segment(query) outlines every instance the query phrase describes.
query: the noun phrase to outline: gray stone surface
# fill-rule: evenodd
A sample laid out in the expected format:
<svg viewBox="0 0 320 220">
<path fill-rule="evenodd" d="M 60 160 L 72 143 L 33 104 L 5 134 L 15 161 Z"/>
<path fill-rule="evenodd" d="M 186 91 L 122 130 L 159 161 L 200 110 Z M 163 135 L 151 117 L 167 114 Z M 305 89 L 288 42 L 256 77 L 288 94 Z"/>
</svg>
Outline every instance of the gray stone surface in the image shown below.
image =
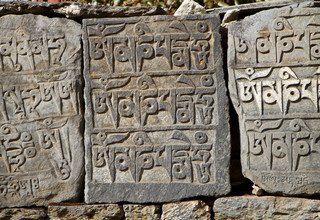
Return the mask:
<svg viewBox="0 0 320 220">
<path fill-rule="evenodd" d="M 206 12 L 205 8 L 198 3 L 192 0 L 183 0 L 182 4 L 179 7 L 174 14 L 176 16 L 180 16 L 194 14 L 205 14 Z"/>
<path fill-rule="evenodd" d="M 8 15 L 0 18 L 0 143 L 0 207 L 15 206 L 46 205 L 51 202 L 58 202 L 68 200 L 76 200 L 82 193 L 82 185 L 84 157 L 83 142 L 81 130 L 82 118 L 79 96 L 81 92 L 81 26 L 73 21 L 64 19 L 30 15 Z"/>
<path fill-rule="evenodd" d="M 230 97 L 239 115 L 239 119 L 241 138 L 241 154 L 243 174 L 264 190 L 271 193 L 282 193 L 291 195 L 320 193 L 320 163 L 319 159 L 320 149 L 319 137 L 320 133 L 319 91 L 320 37 L 319 27 L 320 15 L 320 8 L 313 8 L 292 6 L 264 11 L 246 18 L 241 21 L 232 23 L 229 29 L 229 48 L 228 52 L 229 82 Z"/>
<path fill-rule="evenodd" d="M 148 15 L 161 15 L 166 14 L 164 10 L 158 7 L 151 6 L 133 7 L 114 7 L 102 5 L 80 4 L 81 3 L 69 2 L 55 3 L 39 2 L 21 1 L 1 2 L 0 0 L 0 15 L 15 14 L 24 14 L 28 13 L 44 15 L 51 16 L 62 16 L 75 19 L 88 18 L 115 17 L 137 16 Z"/>
<path fill-rule="evenodd" d="M 48 219 L 47 214 L 47 210 L 44 208 L 3 208 L 5 209 L 0 209 L 0 219 L 3 220 L 44 220 Z"/>
<path fill-rule="evenodd" d="M 48 207 L 48 215 L 51 220 L 87 220 L 91 219 L 98 220 L 124 220 L 124 214 L 123 210 L 121 206 L 116 204 L 94 204 L 90 205 L 78 204 L 55 204 Z"/>
<path fill-rule="evenodd" d="M 274 197 L 268 196 L 264 197 L 248 196 L 239 196 L 237 197 L 228 197 L 220 198 L 215 201 L 213 209 L 214 213 L 215 220 L 255 220 L 259 219 L 264 220 L 304 220 L 308 219 L 313 220 L 320 220 L 320 200 L 314 200 L 301 198 L 279 197 Z"/>
<path fill-rule="evenodd" d="M 231 10 L 239 10 L 240 14 L 243 15 L 248 15 L 256 13 L 260 11 L 266 10 L 274 8 L 278 8 L 294 4 L 303 4 L 307 2 L 319 7 L 320 3 L 316 1 L 318 0 L 308 0 L 310 1 L 302 0 L 282 0 L 278 1 L 264 1 L 252 3 L 235 5 L 226 7 L 215 8 L 209 9 L 206 10 L 207 13 L 213 13 L 224 14 Z"/>
<path fill-rule="evenodd" d="M 136 220 L 140 219 L 147 220 L 160 220 L 161 212 L 161 205 L 146 205 L 130 204 L 126 204 L 122 206 L 125 213 L 125 219 L 128 220 Z"/>
<path fill-rule="evenodd" d="M 86 159 L 86 176 L 85 201 L 89 203 L 98 202 L 111 202 L 127 201 L 131 203 L 162 202 L 203 195 L 207 196 L 222 195 L 228 193 L 230 189 L 228 169 L 229 165 L 230 149 L 228 119 L 228 110 L 225 86 L 223 78 L 219 31 L 219 19 L 215 16 L 199 16 L 181 18 L 170 16 L 143 17 L 126 19 L 106 19 L 84 20 L 85 79 L 86 127 L 85 133 Z"/>
<path fill-rule="evenodd" d="M 194 219 L 201 220 L 210 220 L 211 218 L 210 207 L 202 201 L 198 200 L 193 200 L 195 201 L 189 201 L 174 203 L 164 204 L 162 207 L 162 211 L 161 220 L 196 220 Z"/>
</svg>

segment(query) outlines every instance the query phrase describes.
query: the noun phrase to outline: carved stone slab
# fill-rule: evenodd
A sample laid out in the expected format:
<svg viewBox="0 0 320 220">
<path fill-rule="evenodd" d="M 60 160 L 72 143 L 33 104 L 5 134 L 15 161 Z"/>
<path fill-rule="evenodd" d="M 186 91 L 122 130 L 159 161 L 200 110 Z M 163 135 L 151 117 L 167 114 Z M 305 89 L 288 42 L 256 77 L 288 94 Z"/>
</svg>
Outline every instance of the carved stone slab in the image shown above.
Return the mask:
<svg viewBox="0 0 320 220">
<path fill-rule="evenodd" d="M 112 202 L 125 201 L 142 203 L 147 202 L 162 202 L 203 195 L 209 196 L 227 194 L 230 188 L 228 171 L 230 151 L 226 95 L 222 69 L 219 30 L 219 19 L 214 16 L 197 16 L 182 18 L 165 16 L 123 19 L 97 19 L 84 21 L 85 78 L 86 84 L 85 90 L 86 120 L 85 140 L 86 154 L 86 175 L 85 198 L 86 202 Z"/>
<path fill-rule="evenodd" d="M 81 183 L 84 152 L 83 148 L 81 130 L 82 115 L 80 111 L 79 95 L 81 91 L 81 26 L 75 22 L 70 20 L 57 18 L 50 18 L 28 14 L 29 15 L 8 15 L 0 18 L 0 143 L 0 207 L 13 206 L 45 205 L 51 202 L 58 202 L 68 200 L 75 200 L 81 193 Z"/>
<path fill-rule="evenodd" d="M 242 21 L 233 23 L 229 29 L 229 46 L 228 57 L 230 94 L 234 105 L 239 115 L 241 138 L 242 166 L 244 175 L 265 190 L 274 193 L 279 192 L 287 194 L 311 194 L 320 192 L 320 121 L 319 102 L 320 80 L 319 76 L 320 70 L 320 31 L 319 27 L 320 17 L 320 8 L 310 8 L 286 7 L 262 12 L 246 18 Z"/>
</svg>

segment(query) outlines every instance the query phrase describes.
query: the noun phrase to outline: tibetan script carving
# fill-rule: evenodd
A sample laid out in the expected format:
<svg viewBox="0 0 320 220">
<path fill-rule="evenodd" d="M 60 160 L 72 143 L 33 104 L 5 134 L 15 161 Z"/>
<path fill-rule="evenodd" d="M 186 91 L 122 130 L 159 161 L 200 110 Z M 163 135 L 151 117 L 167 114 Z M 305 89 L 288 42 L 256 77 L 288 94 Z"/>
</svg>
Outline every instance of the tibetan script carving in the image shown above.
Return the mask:
<svg viewBox="0 0 320 220">
<path fill-rule="evenodd" d="M 183 18 L 157 16 L 159 17 L 143 17 L 126 19 L 106 19 L 84 20 L 85 72 L 86 87 L 85 91 L 86 107 L 86 193 L 85 197 L 87 202 L 116 202 L 120 201 L 139 202 L 161 202 L 202 195 L 220 195 L 229 192 L 229 177 L 228 172 L 230 148 L 229 139 L 229 129 L 227 121 L 227 106 L 221 61 L 219 29 L 219 19 L 214 16 L 198 16 Z"/>
<path fill-rule="evenodd" d="M 299 8 L 293 6 L 262 12 L 246 18 L 242 21 L 233 23 L 229 30 L 229 83 L 231 97 L 239 115 L 241 136 L 242 158 L 242 167 L 245 175 L 265 190 L 272 193 L 279 192 L 287 194 L 311 194 L 320 192 L 320 162 L 319 158 L 320 152 L 320 112 L 319 108 L 320 82 L 319 74 L 320 70 L 320 12 L 319 8 Z"/>
<path fill-rule="evenodd" d="M 0 18 L 0 150 L 0 207 L 13 206 L 45 205 L 51 202 L 57 202 L 76 199 L 80 193 L 82 170 L 83 157 L 82 140 L 80 128 L 82 119 L 80 110 L 79 95 L 81 91 L 81 51 L 80 43 L 81 31 L 80 25 L 70 20 L 31 15 L 8 15 Z"/>
</svg>

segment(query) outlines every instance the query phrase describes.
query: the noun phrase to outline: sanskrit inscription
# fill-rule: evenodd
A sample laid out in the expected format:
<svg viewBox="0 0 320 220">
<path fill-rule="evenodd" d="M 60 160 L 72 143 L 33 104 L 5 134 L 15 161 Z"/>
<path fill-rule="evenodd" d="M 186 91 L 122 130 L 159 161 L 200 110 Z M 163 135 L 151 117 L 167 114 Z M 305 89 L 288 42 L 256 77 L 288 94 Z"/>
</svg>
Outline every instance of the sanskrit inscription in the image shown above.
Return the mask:
<svg viewBox="0 0 320 220">
<path fill-rule="evenodd" d="M 279 9 L 269 10 L 247 18 L 242 21 L 233 23 L 229 31 L 229 76 L 230 82 L 229 87 L 233 103 L 239 115 L 242 153 L 242 165 L 245 175 L 268 192 L 281 192 L 287 194 L 306 194 L 319 193 L 320 179 L 320 164 L 319 160 L 320 150 L 320 113 L 319 109 L 320 89 L 320 32 L 319 28 L 320 10 L 316 8 L 301 8 L 292 6 Z"/>
<path fill-rule="evenodd" d="M 86 99 L 86 202 L 115 202 L 119 201 L 142 202 L 163 202 L 200 195 L 215 195 L 228 193 L 229 188 L 228 166 L 229 160 L 229 131 L 227 120 L 225 88 L 221 63 L 220 37 L 218 32 L 219 18 L 212 16 L 197 16 L 184 18 L 166 17 L 159 16 L 124 19 L 106 19 L 86 20 L 84 24 Z"/>
<path fill-rule="evenodd" d="M 81 89 L 81 49 L 80 45 L 81 29 L 80 25 L 70 20 L 31 15 L 9 15 L 0 18 L 0 150 L 0 207 L 15 206 L 46 205 L 51 202 L 58 202 L 72 200 L 78 197 L 81 184 L 82 168 L 83 158 L 82 139 L 80 131 L 81 119 L 79 96 Z"/>
</svg>

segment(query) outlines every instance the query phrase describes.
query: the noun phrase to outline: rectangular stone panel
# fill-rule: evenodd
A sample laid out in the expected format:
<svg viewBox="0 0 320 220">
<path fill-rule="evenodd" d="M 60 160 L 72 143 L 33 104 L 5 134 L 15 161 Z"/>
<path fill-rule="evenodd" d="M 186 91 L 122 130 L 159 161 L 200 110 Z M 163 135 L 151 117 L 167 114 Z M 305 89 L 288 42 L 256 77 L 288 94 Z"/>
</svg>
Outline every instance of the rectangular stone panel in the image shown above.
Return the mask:
<svg viewBox="0 0 320 220">
<path fill-rule="evenodd" d="M 169 16 L 141 17 L 121 19 L 100 19 L 84 20 L 83 31 L 85 66 L 85 101 L 86 111 L 85 115 L 86 125 L 85 135 L 86 159 L 86 175 L 85 198 L 86 202 L 162 202 L 203 195 L 204 196 L 222 195 L 228 193 L 230 188 L 228 171 L 230 151 L 227 102 L 225 84 L 223 78 L 218 16 L 197 16 L 181 18 Z"/>
<path fill-rule="evenodd" d="M 261 12 L 234 23 L 230 26 L 228 39 L 229 43 L 228 57 L 230 94 L 234 105 L 239 115 L 239 119 L 241 138 L 241 147 L 242 167 L 244 175 L 265 190 L 274 193 L 279 192 L 287 194 L 312 194 L 320 192 L 320 162 L 319 158 L 320 150 L 320 113 L 319 109 L 320 81 L 319 75 L 320 71 L 320 31 L 319 27 L 320 15 L 320 8 L 314 8 L 291 6 Z"/>
<path fill-rule="evenodd" d="M 29 15 L 8 15 L 0 18 L 0 129 L 0 207 L 15 206 L 46 205 L 51 202 L 59 202 L 69 200 L 76 200 L 81 195 L 84 157 L 83 142 L 81 131 L 82 115 L 80 108 L 79 96 L 81 92 L 81 26 L 75 22 L 67 19 L 57 18 L 50 18 L 28 14 Z"/>
</svg>

